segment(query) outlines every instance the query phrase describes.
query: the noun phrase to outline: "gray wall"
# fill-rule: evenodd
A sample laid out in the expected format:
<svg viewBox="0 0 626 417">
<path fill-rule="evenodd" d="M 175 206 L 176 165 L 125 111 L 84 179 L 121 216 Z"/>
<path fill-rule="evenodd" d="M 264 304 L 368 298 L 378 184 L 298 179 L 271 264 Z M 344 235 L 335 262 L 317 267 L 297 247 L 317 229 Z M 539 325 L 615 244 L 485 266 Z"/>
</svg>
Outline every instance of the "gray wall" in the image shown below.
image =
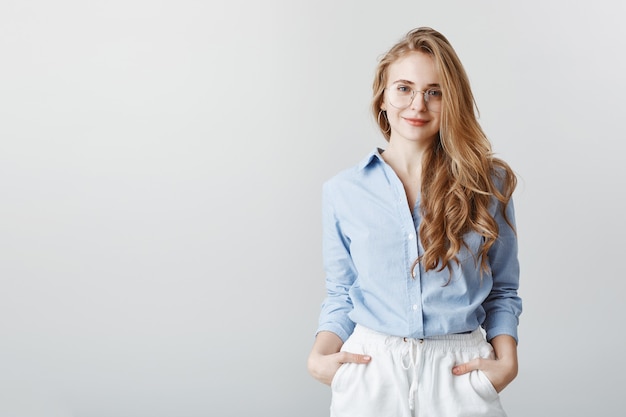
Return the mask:
<svg viewBox="0 0 626 417">
<path fill-rule="evenodd" d="M 372 147 L 384 145 L 368 113 L 371 80 L 378 56 L 413 26 L 432 26 L 447 35 L 466 65 L 481 112 L 481 121 L 499 155 L 511 164 L 521 179 L 516 199 L 525 308 L 520 327 L 520 376 L 501 396 L 510 417 L 615 415 L 623 386 L 624 362 L 623 257 L 625 171 L 623 161 L 625 81 L 623 3 L 603 0 L 590 3 L 549 0 L 516 2 L 488 1 L 266 1 L 209 2 L 188 0 L 32 1 L 2 0 L 0 16 L 0 417 L 325 416 L 330 392 L 307 375 L 305 365 L 324 291 L 320 249 L 320 193 L 323 180 L 360 160 Z"/>
</svg>

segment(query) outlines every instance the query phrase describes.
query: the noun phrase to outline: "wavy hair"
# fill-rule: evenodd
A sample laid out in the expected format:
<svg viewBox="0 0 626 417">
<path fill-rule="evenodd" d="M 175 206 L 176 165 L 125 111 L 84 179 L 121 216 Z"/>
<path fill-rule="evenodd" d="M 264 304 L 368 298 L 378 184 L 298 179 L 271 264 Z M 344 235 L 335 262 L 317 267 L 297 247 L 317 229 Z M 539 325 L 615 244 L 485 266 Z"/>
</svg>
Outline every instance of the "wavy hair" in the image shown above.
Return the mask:
<svg viewBox="0 0 626 417">
<path fill-rule="evenodd" d="M 478 111 L 470 86 L 469 80 L 461 62 L 448 40 L 440 33 L 432 28 L 422 27 L 410 31 L 381 58 L 377 67 L 373 84 L 372 112 L 385 139 L 389 142 L 391 129 L 387 117 L 380 117 L 389 66 L 402 56 L 415 51 L 426 53 L 432 57 L 439 76 L 442 93 L 441 125 L 438 137 L 424 155 L 422 165 L 421 203 L 420 208 L 422 216 L 419 232 L 425 251 L 414 263 L 421 262 L 425 269 L 441 271 L 448 266 L 452 278 L 452 262 L 459 264 L 458 253 L 465 246 L 464 235 L 472 230 L 481 235 L 483 242 L 475 260 L 480 259 L 481 272 L 490 272 L 487 254 L 499 235 L 499 227 L 489 210 L 495 198 L 509 227 L 515 228 L 504 212 L 518 181 L 507 163 L 493 155 L 490 143 L 477 120 Z"/>
</svg>

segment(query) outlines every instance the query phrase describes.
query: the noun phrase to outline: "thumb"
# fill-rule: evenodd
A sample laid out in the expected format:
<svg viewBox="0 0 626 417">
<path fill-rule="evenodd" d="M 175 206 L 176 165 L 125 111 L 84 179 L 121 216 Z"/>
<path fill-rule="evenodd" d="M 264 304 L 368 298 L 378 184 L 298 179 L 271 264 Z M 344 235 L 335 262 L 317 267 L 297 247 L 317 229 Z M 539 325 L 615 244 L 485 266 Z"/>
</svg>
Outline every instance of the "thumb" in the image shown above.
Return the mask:
<svg viewBox="0 0 626 417">
<path fill-rule="evenodd" d="M 452 372 L 455 375 L 462 375 L 471 372 L 471 371 L 479 369 L 479 363 L 477 359 L 475 359 L 466 363 L 457 365 L 453 367 Z"/>
<path fill-rule="evenodd" d="M 340 363 L 358 363 L 363 364 L 371 362 L 371 357 L 368 355 L 351 353 L 349 352 L 340 352 L 339 355 L 340 355 L 338 359 Z"/>
</svg>

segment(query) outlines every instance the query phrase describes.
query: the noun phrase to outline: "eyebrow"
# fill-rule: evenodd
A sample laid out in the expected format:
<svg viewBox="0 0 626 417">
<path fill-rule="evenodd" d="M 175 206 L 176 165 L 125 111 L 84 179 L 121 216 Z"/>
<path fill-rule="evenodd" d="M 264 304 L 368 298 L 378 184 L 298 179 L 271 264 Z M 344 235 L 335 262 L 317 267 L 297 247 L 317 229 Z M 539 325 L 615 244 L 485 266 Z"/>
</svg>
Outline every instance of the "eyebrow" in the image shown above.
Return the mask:
<svg viewBox="0 0 626 417">
<path fill-rule="evenodd" d="M 415 85 L 415 83 L 411 81 L 403 79 L 400 79 L 395 81 L 391 84 L 396 84 L 400 83 L 403 84 L 407 84 L 413 86 Z M 440 84 L 438 83 L 431 83 L 426 86 L 428 87 L 440 87 Z"/>
</svg>

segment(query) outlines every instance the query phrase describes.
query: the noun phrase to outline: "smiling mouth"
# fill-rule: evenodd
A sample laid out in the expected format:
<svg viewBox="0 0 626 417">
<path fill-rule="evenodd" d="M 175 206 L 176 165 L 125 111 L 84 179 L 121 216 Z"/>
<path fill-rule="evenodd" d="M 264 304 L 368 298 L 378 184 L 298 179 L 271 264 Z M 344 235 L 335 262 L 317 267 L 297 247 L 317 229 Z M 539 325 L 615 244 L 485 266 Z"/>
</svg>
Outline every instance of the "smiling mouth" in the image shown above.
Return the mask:
<svg viewBox="0 0 626 417">
<path fill-rule="evenodd" d="M 422 126 L 429 122 L 428 121 L 428 120 L 421 119 L 405 118 L 405 121 L 409 124 L 413 126 Z"/>
</svg>

